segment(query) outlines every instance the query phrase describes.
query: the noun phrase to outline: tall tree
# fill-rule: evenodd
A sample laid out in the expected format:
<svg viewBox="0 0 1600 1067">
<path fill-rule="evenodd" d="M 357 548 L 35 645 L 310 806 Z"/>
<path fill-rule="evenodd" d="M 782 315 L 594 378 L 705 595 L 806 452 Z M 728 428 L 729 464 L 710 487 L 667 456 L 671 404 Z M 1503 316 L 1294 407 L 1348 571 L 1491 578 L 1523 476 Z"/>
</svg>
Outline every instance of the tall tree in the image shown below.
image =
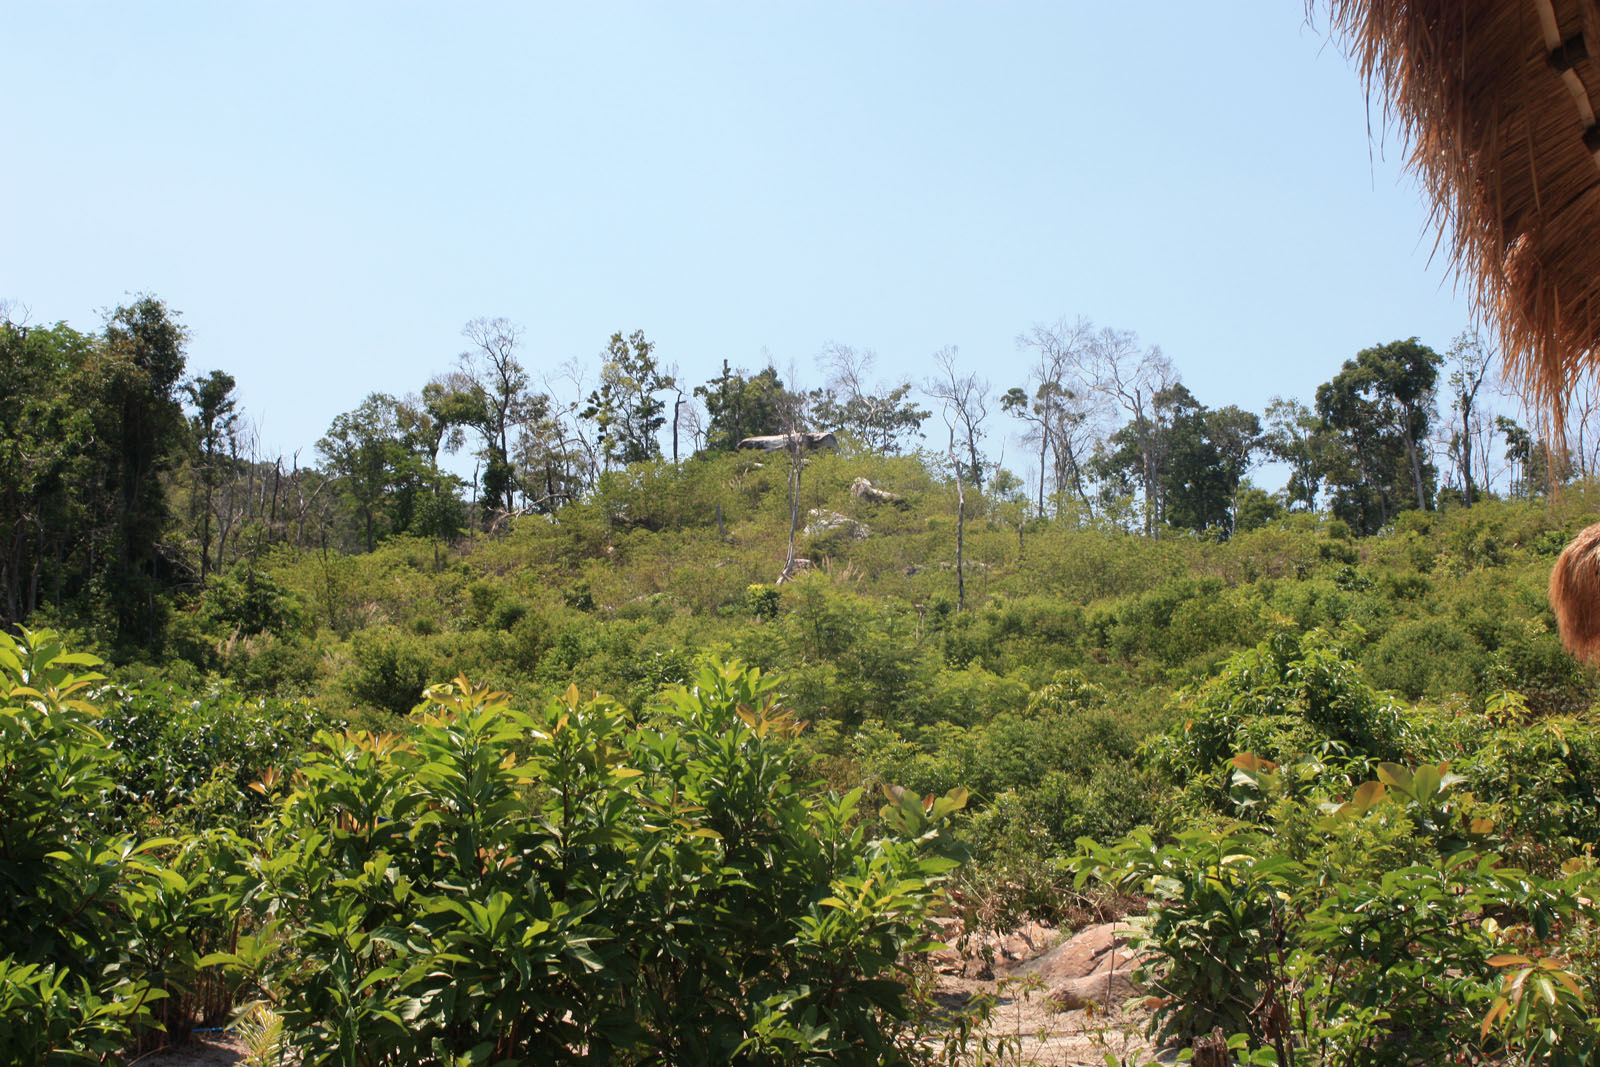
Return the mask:
<svg viewBox="0 0 1600 1067">
<path fill-rule="evenodd" d="M 1218 455 L 1219 482 L 1227 499 L 1227 532 L 1230 537 L 1238 526 L 1242 488 L 1247 485 L 1247 476 L 1261 446 L 1262 426 L 1259 417 L 1234 405 L 1228 405 L 1218 409 L 1208 410 L 1204 419 L 1204 434 Z"/>
<path fill-rule="evenodd" d="M 528 407 L 518 429 L 514 458 L 523 492 L 524 506 L 538 513 L 553 513 L 558 507 L 577 498 L 584 488 L 585 459 L 578 442 L 571 434 L 568 419 L 571 410 L 558 408 L 547 394 L 540 394 Z"/>
<path fill-rule="evenodd" d="M 234 377 L 222 371 L 213 369 L 207 376 L 191 379 L 184 388 L 195 413 L 191 421 L 196 459 L 194 470 L 196 487 L 195 507 L 201 525 L 200 542 L 201 582 L 205 582 L 211 570 L 212 525 L 217 487 L 227 473 L 233 451 L 233 436 L 239 416 Z"/>
<path fill-rule="evenodd" d="M 1451 392 L 1452 410 L 1455 418 L 1450 441 L 1450 452 L 1462 473 L 1464 502 L 1469 508 L 1475 501 L 1473 477 L 1473 454 L 1478 425 L 1476 402 L 1491 362 L 1491 356 L 1475 331 L 1467 331 L 1457 336 L 1445 355 L 1450 369 L 1448 380 Z"/>
<path fill-rule="evenodd" d="M 1314 411 L 1292 398 L 1273 397 L 1266 408 L 1266 429 L 1261 439 L 1261 447 L 1272 457 L 1289 465 L 1290 472 L 1285 492 L 1291 507 L 1298 506 L 1308 511 L 1314 509 L 1321 486 L 1323 468 L 1320 454 L 1323 446 L 1321 422 Z"/>
<path fill-rule="evenodd" d="M 1157 536 L 1164 508 L 1160 475 L 1164 459 L 1165 427 L 1156 410 L 1157 398 L 1180 380 L 1171 363 L 1156 346 L 1140 347 L 1135 333 L 1107 328 L 1096 333 L 1083 348 L 1083 375 L 1111 403 L 1121 408 L 1128 420 L 1125 428 L 1140 460 L 1136 478 L 1143 498 L 1143 528 L 1148 536 Z"/>
<path fill-rule="evenodd" d="M 662 371 L 654 356 L 654 343 L 647 341 L 642 331 L 637 330 L 625 337 L 620 331 L 611 336 L 604 353 L 599 386 L 590 396 L 582 417 L 594 421 L 597 427 L 601 453 L 607 466 L 661 458 L 661 447 L 658 435 L 665 423 L 665 404 L 655 394 L 675 387 L 675 380 Z"/>
<path fill-rule="evenodd" d="M 113 521 L 115 530 L 114 567 L 104 588 L 113 603 L 119 638 L 157 645 L 164 613 L 157 593 L 177 577 L 173 561 L 159 551 L 160 540 L 171 518 L 162 476 L 183 448 L 187 424 L 176 394 L 184 369 L 188 330 L 179 323 L 179 315 L 156 297 L 141 293 L 131 304 L 118 307 L 107 316 L 104 334 L 103 380 L 107 387 L 107 441 L 114 443 L 115 455 L 110 457 Z"/>
<path fill-rule="evenodd" d="M 1175 384 L 1158 396 L 1154 408 L 1165 438 L 1159 473 L 1163 521 L 1175 527 L 1230 537 L 1236 525 L 1238 495 L 1260 435 L 1259 418 L 1234 406 L 1211 410 L 1198 402 L 1184 385 Z"/>
<path fill-rule="evenodd" d="M 459 414 L 479 432 L 483 445 L 482 505 L 485 511 L 512 511 L 517 487 L 515 469 L 510 457 L 512 428 L 525 416 L 525 409 L 533 400 L 528 394 L 529 376 L 517 358 L 524 329 L 504 318 L 478 318 L 467 323 L 462 332 L 473 345 L 459 356 L 459 364 L 466 377 L 458 390 L 475 402 L 475 408 L 462 401 Z"/>
<path fill-rule="evenodd" d="M 316 447 L 329 477 L 336 478 L 342 496 L 359 525 L 366 551 L 373 551 L 378 540 L 392 529 L 389 494 L 406 451 L 396 416 L 396 400 L 387 394 L 370 394 L 357 409 L 338 415 Z"/>
<path fill-rule="evenodd" d="M 1374 533 L 1404 508 L 1430 508 L 1435 472 L 1425 447 L 1431 424 L 1440 356 L 1414 338 L 1362 350 L 1330 381 L 1317 388 L 1316 407 L 1327 436 L 1323 457 L 1334 513 L 1364 533 Z"/>
<path fill-rule="evenodd" d="M 98 391 L 87 388 L 100 380 L 87 370 L 98 358 L 99 339 L 63 324 L 38 328 L 0 316 L 0 538 L 0 584 L 3 588 L 0 622 L 24 622 L 47 598 L 77 594 L 92 568 L 101 527 L 90 520 L 89 503 L 103 493 L 105 474 L 98 461 L 102 450 L 96 445 Z"/>
<path fill-rule="evenodd" d="M 1093 325 L 1081 317 L 1070 321 L 1064 318 L 1052 325 L 1038 324 L 1017 338 L 1017 347 L 1034 352 L 1027 385 L 1011 388 L 1002 398 L 1002 407 L 1030 427 L 1024 441 L 1037 444 L 1039 451 L 1038 514 L 1045 514 L 1046 476 L 1052 473 L 1058 502 L 1070 489 L 1086 507 L 1091 506 L 1084 477 L 1085 465 L 1102 433 L 1100 398 L 1082 377 L 1087 347 L 1093 337 Z"/>
<path fill-rule="evenodd" d="M 785 402 L 785 387 L 775 367 L 769 365 L 757 374 L 748 376 L 744 370 L 730 370 L 728 362 L 724 359 L 721 374 L 694 389 L 694 395 L 702 399 L 707 413 L 706 448 L 715 451 L 731 451 L 737 449 L 739 442 L 748 437 L 780 433 Z"/>
<path fill-rule="evenodd" d="M 439 458 L 441 450 L 455 451 L 464 441 L 463 425 L 452 421 L 457 399 L 442 382 L 434 381 L 425 386 L 421 395 L 412 395 L 392 402 L 398 446 L 394 451 L 393 491 L 399 499 L 394 509 L 396 529 L 429 539 L 433 544 L 436 570 L 441 564 L 440 548 L 458 537 L 465 524 L 464 506 L 460 496 L 460 479 L 440 467 Z"/>
</svg>

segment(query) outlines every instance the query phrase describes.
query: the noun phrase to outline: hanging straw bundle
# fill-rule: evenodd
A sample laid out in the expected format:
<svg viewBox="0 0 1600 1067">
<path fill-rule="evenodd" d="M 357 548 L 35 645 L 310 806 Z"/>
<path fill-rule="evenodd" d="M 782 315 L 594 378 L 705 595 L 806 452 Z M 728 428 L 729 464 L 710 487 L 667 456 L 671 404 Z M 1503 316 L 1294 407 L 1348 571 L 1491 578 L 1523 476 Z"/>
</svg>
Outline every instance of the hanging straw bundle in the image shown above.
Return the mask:
<svg viewBox="0 0 1600 1067">
<path fill-rule="evenodd" d="M 1594 0 L 1328 0 L 1334 33 L 1348 48 L 1382 113 L 1410 146 L 1410 165 L 1432 200 L 1433 218 L 1453 264 L 1469 282 L 1478 311 L 1497 324 L 1507 372 L 1548 415 L 1558 431 L 1569 384 L 1580 374 L 1593 373 L 1600 358 L 1600 133 L 1591 92 L 1600 90 L 1600 12 Z"/>
<path fill-rule="evenodd" d="M 1555 440 L 1564 440 L 1566 399 L 1575 380 L 1600 368 L 1600 129 L 1595 108 L 1600 96 L 1600 8 L 1594 0 L 1328 0 L 1333 32 L 1347 45 L 1369 89 L 1382 103 L 1383 122 L 1395 126 L 1410 147 L 1410 165 L 1432 199 L 1433 219 L 1453 264 L 1469 283 L 1478 313 L 1496 323 L 1507 374 L 1545 419 Z M 1584 530 L 1562 555 L 1550 579 L 1551 601 L 1567 648 L 1581 658 L 1600 659 L 1600 525 Z"/>
</svg>

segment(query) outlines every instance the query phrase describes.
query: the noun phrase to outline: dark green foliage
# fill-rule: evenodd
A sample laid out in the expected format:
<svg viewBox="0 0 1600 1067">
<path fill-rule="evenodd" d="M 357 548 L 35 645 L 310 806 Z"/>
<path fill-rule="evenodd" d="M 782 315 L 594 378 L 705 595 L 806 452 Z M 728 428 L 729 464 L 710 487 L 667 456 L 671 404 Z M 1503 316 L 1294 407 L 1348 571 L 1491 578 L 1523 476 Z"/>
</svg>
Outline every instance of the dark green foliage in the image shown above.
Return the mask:
<svg viewBox="0 0 1600 1067">
<path fill-rule="evenodd" d="M 1155 765 L 1180 783 L 1193 783 L 1220 805 L 1230 781 L 1232 756 L 1243 751 L 1277 763 L 1307 753 L 1324 754 L 1337 765 L 1350 764 L 1356 774 L 1379 761 L 1407 759 L 1422 743 L 1400 706 L 1388 695 L 1369 686 L 1345 649 L 1323 632 L 1281 633 L 1232 658 L 1215 678 L 1177 696 L 1184 719 L 1181 729 L 1150 740 L 1150 755 Z"/>
<path fill-rule="evenodd" d="M 1225 538 L 1235 530 L 1241 484 L 1262 434 L 1258 417 L 1233 406 L 1213 410 L 1200 403 L 1183 384 L 1175 384 L 1155 395 L 1152 405 L 1152 426 L 1160 435 L 1157 469 L 1150 472 L 1157 491 L 1157 517 L 1172 526 L 1197 532 L 1212 531 Z M 1148 446 L 1137 425 L 1131 423 L 1110 436 L 1094 463 L 1102 477 L 1132 485 L 1142 481 Z"/>
<path fill-rule="evenodd" d="M 1443 1062 L 1457 1050 L 1482 1043 L 1485 1051 L 1585 1046 L 1595 1038 L 1591 1022 L 1561 1008 L 1563 1032 L 1515 1021 L 1490 1039 L 1493 998 L 1515 995 L 1496 970 L 1517 959 L 1506 951 L 1547 943 L 1568 924 L 1593 922 L 1592 873 L 1582 862 L 1551 878 L 1516 870 L 1490 850 L 1496 825 L 1445 765 L 1378 764 L 1375 779 L 1336 784 L 1334 799 L 1309 784 L 1304 762 L 1280 765 L 1245 751 L 1232 759 L 1234 797 L 1263 824 L 1230 822 L 1180 833 L 1168 843 L 1138 831 L 1109 849 L 1085 840 L 1079 882 L 1095 875 L 1152 895 L 1142 943 L 1157 951 L 1144 968 L 1147 985 L 1165 996 L 1155 1020 L 1161 1032 L 1186 1038 L 1219 1026 L 1265 1052 L 1250 1062 L 1340 1064 Z"/>
<path fill-rule="evenodd" d="M 612 335 L 605 350 L 600 385 L 589 397 L 581 417 L 595 420 L 600 448 L 608 467 L 614 464 L 627 465 L 662 457 L 657 434 L 665 422 L 664 403 L 656 394 L 675 386 L 675 380 L 662 372 L 653 354 L 654 344 L 646 340 L 643 332 L 637 330 L 625 338 L 621 331 Z"/>
<path fill-rule="evenodd" d="M 351 644 L 352 669 L 346 681 L 351 697 L 360 703 L 398 715 L 405 715 L 421 701 L 424 689 L 431 679 L 439 676 L 444 670 L 427 644 L 414 636 L 395 629 L 357 633 Z"/>
<path fill-rule="evenodd" d="M 167 833 L 184 826 L 194 831 L 222 825 L 243 832 L 267 810 L 263 798 L 246 787 L 267 772 L 287 774 L 297 763 L 323 718 L 308 702 L 244 697 L 221 688 L 193 697 L 171 688 L 115 689 L 96 696 L 102 710 L 96 725 L 108 750 L 107 769 L 116 784 L 106 798 L 120 820 L 130 826 L 145 825 Z"/>
<path fill-rule="evenodd" d="M 100 337 L 80 334 L 61 324 L 49 329 L 25 329 L 0 321 L 0 364 L 6 383 L 0 387 L 0 520 L 8 538 L 0 571 L 5 586 L 4 619 L 20 622 L 47 601 L 59 606 L 84 600 L 93 605 L 96 625 L 112 643 L 131 642 L 158 649 L 169 604 L 163 595 L 184 576 L 181 564 L 158 549 L 171 518 L 164 475 L 186 443 L 186 423 L 175 394 L 183 372 L 186 332 L 170 309 L 154 297 L 144 296 L 110 313 Z"/>
<path fill-rule="evenodd" d="M 1580 953 L 1594 921 L 1592 863 L 1574 853 L 1594 825 L 1592 728 L 1572 722 L 1526 726 L 1527 703 L 1514 694 L 1500 694 L 1481 712 L 1412 708 L 1408 716 L 1363 681 L 1348 652 L 1322 635 L 1281 635 L 1229 660 L 1217 678 L 1179 697 L 1182 727 L 1147 744 L 1150 761 L 1213 809 L 1205 824 L 1167 838 L 1139 830 L 1109 848 L 1085 839 L 1078 883 L 1097 877 L 1151 897 L 1143 944 L 1156 951 L 1144 968 L 1147 986 L 1163 996 L 1155 1024 L 1167 1035 L 1187 1038 L 1221 1026 L 1261 1063 L 1370 1064 L 1441 1062 L 1468 1046 L 1518 1062 L 1581 1063 L 1597 1032 L 1581 1005 L 1583 979 L 1554 958 L 1562 938 L 1573 937 Z M 1542 990 L 1538 1008 L 1522 989 L 1526 981 Z"/>
<path fill-rule="evenodd" d="M 1428 695 L 1437 696 L 1447 692 L 1478 692 L 1488 664 L 1473 646 L 1471 639 L 1446 619 L 1421 619 L 1398 625 L 1383 637 L 1366 658 L 1368 673 L 1374 683 L 1412 700 Z"/>
<path fill-rule="evenodd" d="M 403 477 L 406 455 L 396 417 L 396 400 L 384 394 L 372 394 L 357 409 L 337 416 L 317 446 L 324 467 L 333 479 L 358 525 L 360 542 L 370 553 L 379 539 L 398 527 L 391 507 L 407 498 L 391 493 Z"/>
<path fill-rule="evenodd" d="M 1262 628 L 1258 611 L 1229 595 L 1220 579 L 1181 579 L 1167 582 L 1147 593 L 1125 599 L 1089 618 L 1088 624 L 1096 646 L 1130 664 L 1153 660 L 1161 665 L 1175 667 L 1206 651 L 1239 647 L 1253 643 Z"/>
<path fill-rule="evenodd" d="M 704 445 L 709 450 L 733 451 L 745 437 L 782 433 L 782 411 L 786 402 L 784 386 L 773 366 L 747 377 L 743 371 L 731 372 L 725 359 L 721 375 L 694 389 L 694 395 L 703 399 L 709 420 Z"/>
<path fill-rule="evenodd" d="M 1437 372 L 1443 358 L 1413 338 L 1363 350 L 1317 391 L 1316 408 L 1323 425 L 1322 470 L 1332 494 L 1332 512 L 1365 534 L 1376 532 L 1404 510 L 1431 508 L 1435 474 L 1425 443 L 1432 421 Z"/>
<path fill-rule="evenodd" d="M 239 416 L 237 398 L 233 392 L 236 383 L 232 376 L 220 370 L 215 370 L 203 378 L 197 378 L 185 385 L 185 391 L 195 410 L 191 428 L 195 454 L 192 466 L 197 485 L 190 510 L 200 512 L 200 570 L 203 583 L 211 569 L 212 525 L 215 493 L 235 459 L 236 446 L 235 429 Z"/>
<path fill-rule="evenodd" d="M 277 634 L 293 633 L 306 625 L 307 614 L 297 597 L 262 567 L 241 563 L 209 583 L 201 602 L 201 613 L 214 632 L 251 636 L 270 631 Z"/>
<path fill-rule="evenodd" d="M 39 634 L 0 647 L 0 888 L 15 907 L 0 908 L 0 1052 L 10 1064 L 74 1063 L 147 1046 L 158 1025 L 172 1038 L 227 1009 L 235 992 L 221 969 L 271 996 L 304 1063 L 425 1064 L 511 1058 L 544 1062 L 606 1062 L 926 1063 L 931 1053 L 911 1017 L 901 959 L 927 944 L 927 917 L 964 852 L 948 830 L 965 794 L 931 798 L 890 790 L 870 838 L 861 817 L 863 791 L 824 795 L 792 778 L 798 724 L 774 701 L 771 682 L 739 667 L 708 666 L 637 719 L 606 699 L 584 700 L 573 690 L 529 714 L 464 681 L 435 688 L 405 737 L 323 733 L 305 753 L 306 710 L 216 697 L 184 706 L 152 693 L 105 692 L 108 717 L 80 698 L 98 676 L 72 673 L 94 664 Z M 273 813 L 260 846 L 214 826 L 222 796 L 255 806 L 237 825 L 253 834 L 265 809 Z M 177 837 L 143 842 L 114 828 L 121 819 L 158 820 Z"/>
</svg>

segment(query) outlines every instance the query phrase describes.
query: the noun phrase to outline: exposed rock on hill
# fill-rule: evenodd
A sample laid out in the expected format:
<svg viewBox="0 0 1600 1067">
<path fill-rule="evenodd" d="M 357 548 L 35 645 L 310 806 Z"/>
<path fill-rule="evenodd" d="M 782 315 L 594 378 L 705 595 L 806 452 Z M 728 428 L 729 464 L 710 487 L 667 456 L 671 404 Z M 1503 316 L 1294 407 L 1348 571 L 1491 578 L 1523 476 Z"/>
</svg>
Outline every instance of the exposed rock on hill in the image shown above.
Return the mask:
<svg viewBox="0 0 1600 1067">
<path fill-rule="evenodd" d="M 738 448 L 772 452 L 786 449 L 795 441 L 804 450 L 830 449 L 836 447 L 837 442 L 834 434 L 826 432 L 802 432 L 794 434 L 781 434 L 752 436 L 740 440 Z"/>
<path fill-rule="evenodd" d="M 844 537 L 854 540 L 865 540 L 871 533 L 871 529 L 865 524 L 841 514 L 823 509 L 811 509 L 808 514 L 810 519 L 803 532 L 810 537 Z"/>
</svg>

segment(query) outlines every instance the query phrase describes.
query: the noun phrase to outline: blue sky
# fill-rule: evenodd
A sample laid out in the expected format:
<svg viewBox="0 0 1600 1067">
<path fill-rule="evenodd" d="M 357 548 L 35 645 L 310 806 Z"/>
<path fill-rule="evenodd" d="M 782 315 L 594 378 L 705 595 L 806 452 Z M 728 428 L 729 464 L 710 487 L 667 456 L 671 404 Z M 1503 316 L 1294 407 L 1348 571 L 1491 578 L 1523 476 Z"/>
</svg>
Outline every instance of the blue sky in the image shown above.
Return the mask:
<svg viewBox="0 0 1600 1067">
<path fill-rule="evenodd" d="M 1035 323 L 1078 314 L 1161 345 L 1202 403 L 1260 408 L 1276 393 L 1306 399 L 1361 347 L 1415 334 L 1442 351 L 1471 320 L 1427 228 L 1427 209 L 1393 140 L 1372 129 L 1360 81 L 1297 1 L 1189 3 L 916 3 L 250 4 L 4 4 L 4 153 L 0 174 L 0 297 L 29 306 L 32 320 L 95 328 L 99 312 L 142 290 L 164 297 L 191 327 L 190 370 L 228 369 L 269 453 L 311 449 L 332 418 L 374 391 L 412 392 L 453 363 L 467 319 L 503 315 L 527 327 L 524 362 L 537 376 L 576 356 L 593 362 L 612 331 L 642 329 L 692 383 L 721 366 L 796 365 L 817 385 L 814 358 L 828 341 L 875 349 L 883 373 L 922 378 L 930 354 L 949 344 L 1002 390 L 1026 374 L 1014 337 Z"/>
</svg>

